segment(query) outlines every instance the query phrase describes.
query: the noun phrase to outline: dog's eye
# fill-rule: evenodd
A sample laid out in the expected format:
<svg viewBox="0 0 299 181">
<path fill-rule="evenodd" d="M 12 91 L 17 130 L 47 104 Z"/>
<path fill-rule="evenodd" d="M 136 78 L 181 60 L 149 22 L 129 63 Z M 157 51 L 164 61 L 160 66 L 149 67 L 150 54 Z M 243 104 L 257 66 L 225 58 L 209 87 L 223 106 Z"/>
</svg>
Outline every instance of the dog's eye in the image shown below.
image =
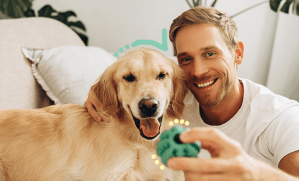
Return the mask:
<svg viewBox="0 0 299 181">
<path fill-rule="evenodd" d="M 157 79 L 164 79 L 166 76 L 167 75 L 169 74 L 161 72 L 158 76 Z"/>
<path fill-rule="evenodd" d="M 130 74 L 125 76 L 122 78 L 129 82 L 132 82 L 136 80 L 134 79 L 136 79 L 134 75 Z"/>
</svg>

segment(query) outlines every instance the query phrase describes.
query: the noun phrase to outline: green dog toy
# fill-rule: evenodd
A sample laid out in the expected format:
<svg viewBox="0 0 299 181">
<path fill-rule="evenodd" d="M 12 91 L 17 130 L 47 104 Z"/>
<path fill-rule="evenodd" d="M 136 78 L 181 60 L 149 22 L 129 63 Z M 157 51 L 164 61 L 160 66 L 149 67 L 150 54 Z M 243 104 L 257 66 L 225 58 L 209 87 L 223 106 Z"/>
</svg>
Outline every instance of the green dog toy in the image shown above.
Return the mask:
<svg viewBox="0 0 299 181">
<path fill-rule="evenodd" d="M 160 136 L 160 140 L 157 145 L 157 152 L 160 157 L 161 157 L 162 161 L 166 166 L 167 164 L 167 160 L 171 158 L 172 157 L 197 157 L 197 155 L 201 148 L 201 145 L 199 141 L 192 143 L 182 143 L 179 138 L 179 134 L 185 130 L 183 127 L 179 126 L 175 127 L 172 128 L 172 129 L 164 131 Z"/>
</svg>

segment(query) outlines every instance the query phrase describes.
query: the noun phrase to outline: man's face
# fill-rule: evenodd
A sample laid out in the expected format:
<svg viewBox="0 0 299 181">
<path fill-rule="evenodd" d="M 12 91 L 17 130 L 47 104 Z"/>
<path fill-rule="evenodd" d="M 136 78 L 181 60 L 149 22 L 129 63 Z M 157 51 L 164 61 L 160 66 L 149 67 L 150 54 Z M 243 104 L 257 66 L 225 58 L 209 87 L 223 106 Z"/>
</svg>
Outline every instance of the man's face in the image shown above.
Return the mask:
<svg viewBox="0 0 299 181">
<path fill-rule="evenodd" d="M 206 24 L 196 24 L 184 27 L 178 31 L 176 38 L 177 57 L 181 68 L 183 69 L 187 77 L 187 85 L 201 106 L 214 106 L 220 103 L 229 93 L 233 87 L 237 77 L 237 74 L 235 64 L 238 63 L 236 54 L 230 51 L 226 45 L 218 28 L 214 26 Z"/>
</svg>

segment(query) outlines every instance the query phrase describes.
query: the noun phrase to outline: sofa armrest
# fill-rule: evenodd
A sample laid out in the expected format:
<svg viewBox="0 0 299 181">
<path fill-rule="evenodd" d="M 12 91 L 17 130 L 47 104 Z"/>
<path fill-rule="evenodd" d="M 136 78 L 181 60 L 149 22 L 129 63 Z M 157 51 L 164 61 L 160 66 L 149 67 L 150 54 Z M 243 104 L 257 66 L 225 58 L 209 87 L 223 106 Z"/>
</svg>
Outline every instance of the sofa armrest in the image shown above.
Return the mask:
<svg viewBox="0 0 299 181">
<path fill-rule="evenodd" d="M 24 108 L 28 109 L 45 107 L 51 104 L 50 100 L 32 75 L 30 62 L 23 56 L 21 49 L 22 47 L 35 48 L 51 48 L 64 45 L 71 45 L 86 46 L 75 32 L 62 23 L 54 19 L 37 17 L 32 18 L 10 19 L 4 20 L 0 20 L 0 109 L 9 109 Z"/>
</svg>

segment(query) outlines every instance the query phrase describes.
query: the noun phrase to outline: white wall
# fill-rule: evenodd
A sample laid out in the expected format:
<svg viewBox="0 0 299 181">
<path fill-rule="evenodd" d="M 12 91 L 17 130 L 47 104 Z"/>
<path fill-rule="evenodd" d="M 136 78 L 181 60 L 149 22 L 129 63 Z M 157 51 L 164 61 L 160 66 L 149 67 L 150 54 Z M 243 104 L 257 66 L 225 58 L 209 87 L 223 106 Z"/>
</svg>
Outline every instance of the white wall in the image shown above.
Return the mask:
<svg viewBox="0 0 299 181">
<path fill-rule="evenodd" d="M 77 19 L 82 21 L 86 25 L 89 38 L 89 46 L 98 46 L 103 48 L 110 52 L 117 52 L 119 48 L 124 48 L 125 45 L 129 45 L 137 39 L 149 39 L 161 42 L 162 38 L 162 29 L 165 27 L 168 31 L 173 19 L 189 8 L 185 0 L 92 0 L 35 0 L 33 6 L 36 11 L 49 2 L 55 10 L 60 11 L 73 10 L 77 15 Z M 243 63 L 239 68 L 239 77 L 248 78 L 254 81 L 265 85 L 268 72 L 270 57 L 271 57 L 272 41 L 275 32 L 276 14 L 270 10 L 269 3 L 260 6 L 234 18 L 239 29 L 239 36 L 245 45 L 245 55 Z M 264 0 L 219 0 L 215 7 L 226 12 L 230 15 L 232 15 L 246 8 Z M 168 39 L 168 46 L 169 50 L 166 52 L 160 51 L 166 55 L 173 55 L 172 43 Z M 211 4 L 212 0 L 208 0 L 208 4 Z M 127 52 L 134 48 L 130 48 Z M 151 46 L 146 47 L 153 48 Z"/>
<path fill-rule="evenodd" d="M 77 18 L 83 22 L 86 25 L 89 38 L 89 46 L 100 46 L 111 52 L 117 52 L 121 48 L 128 44 L 129 45 L 137 39 L 148 39 L 162 42 L 162 29 L 166 28 L 168 31 L 173 18 L 179 15 L 184 11 L 188 9 L 188 6 L 185 0 L 113 0 L 110 1 L 106 0 L 50 0 L 35 0 L 33 7 L 35 9 L 39 9 L 49 2 L 52 7 L 58 11 L 72 10 L 76 12 Z M 163 52 L 167 55 L 172 55 L 173 53 L 171 42 L 168 40 L 169 51 Z M 127 52 L 134 49 L 135 48 L 130 48 Z"/>
<path fill-rule="evenodd" d="M 291 99 L 297 100 L 299 103 L 299 70 L 298 72 L 299 64 L 299 28 L 299 16 L 292 14 L 279 13 L 276 33 L 271 63 L 267 84 L 267 87 L 271 89 L 275 93 L 285 96 Z"/>
<path fill-rule="evenodd" d="M 276 24 L 277 18 L 277 14 L 270 9 L 269 3 L 266 3 L 237 16 L 233 18 L 237 25 L 239 32 L 239 38 L 244 44 L 245 49 L 243 63 L 239 66 L 238 73 L 239 77 L 248 78 L 253 81 L 261 84 L 266 85 L 272 51 L 273 43 L 273 39 L 275 35 Z M 260 2 L 263 2 L 263 0 L 229 0 L 223 1 L 220 0 L 216 7 L 226 12 L 230 15 L 233 15 L 240 11 Z M 230 5 L 227 4 L 230 2 Z"/>
</svg>

